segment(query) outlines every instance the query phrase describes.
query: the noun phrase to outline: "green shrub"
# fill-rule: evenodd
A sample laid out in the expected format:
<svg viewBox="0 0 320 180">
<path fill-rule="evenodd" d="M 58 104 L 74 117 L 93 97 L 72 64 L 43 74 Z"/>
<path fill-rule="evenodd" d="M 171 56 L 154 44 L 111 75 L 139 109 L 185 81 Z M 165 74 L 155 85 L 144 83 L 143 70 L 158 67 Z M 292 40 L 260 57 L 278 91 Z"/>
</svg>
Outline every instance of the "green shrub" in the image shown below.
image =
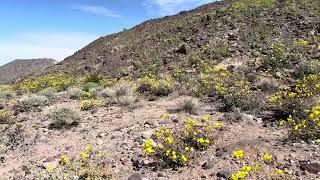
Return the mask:
<svg viewBox="0 0 320 180">
<path fill-rule="evenodd" d="M 213 51 L 213 58 L 218 59 L 219 61 L 223 60 L 223 59 L 231 56 L 231 52 L 230 54 L 228 47 L 228 44 L 224 43 L 226 42 L 221 41 L 220 42 L 219 41 Z"/>
<path fill-rule="evenodd" d="M 70 88 L 68 91 L 68 95 L 70 99 L 80 99 L 84 93 L 84 91 L 82 89 L 78 88 Z"/>
<path fill-rule="evenodd" d="M 21 112 L 36 111 L 40 111 L 43 106 L 47 105 L 49 101 L 47 97 L 43 96 L 35 95 L 31 95 L 29 96 L 23 96 L 23 97 L 19 99 L 19 101 L 15 106 L 14 108 L 16 112 Z"/>
<path fill-rule="evenodd" d="M 213 122 L 209 115 L 206 115 L 199 120 L 194 119 L 190 117 L 179 120 L 180 121 L 175 128 L 160 128 L 152 135 L 152 139 L 147 139 L 142 147 L 145 154 L 149 157 L 153 159 L 158 166 L 163 167 L 169 167 L 182 166 L 187 165 L 190 160 L 195 157 L 196 153 L 203 150 L 207 149 L 213 142 L 213 136 L 215 131 L 223 127 L 223 124 L 219 122 Z M 164 118 L 168 118 L 168 116 L 164 116 Z"/>
<path fill-rule="evenodd" d="M 49 88 L 44 89 L 37 93 L 38 95 L 43 96 L 44 96 L 50 99 L 54 97 L 54 96 L 57 91 L 57 90 L 51 87 L 47 87 Z"/>
<path fill-rule="evenodd" d="M 320 66 L 320 61 L 316 60 L 312 60 L 310 61 L 304 61 L 300 62 L 298 66 L 295 70 L 295 75 L 299 78 L 303 78 L 303 77 L 311 74 L 315 74 L 319 72 Z"/>
<path fill-rule="evenodd" d="M 264 59 L 263 62 L 263 66 L 267 68 L 268 69 L 275 71 L 275 70 L 280 69 L 286 68 L 289 66 L 292 59 L 291 55 L 286 45 L 279 41 L 280 42 L 275 42 L 271 45 L 270 49 L 271 47 L 270 51 Z"/>
<path fill-rule="evenodd" d="M 64 128 L 69 128 L 74 126 L 77 125 L 81 118 L 80 117 L 79 113 L 71 109 L 67 108 L 63 108 L 55 110 L 49 114 L 48 115 L 51 121 L 50 128 L 55 128 L 59 129 Z"/>
<path fill-rule="evenodd" d="M 99 84 L 92 82 L 88 82 L 86 83 L 82 86 L 82 88 L 83 90 L 87 92 L 88 92 L 92 89 L 100 87 L 99 86 Z"/>
<path fill-rule="evenodd" d="M 138 92 L 141 94 L 150 95 L 161 96 L 165 96 L 169 94 L 173 91 L 173 84 L 170 80 L 164 79 L 157 80 L 157 79 L 149 77 L 145 77 L 138 81 L 137 93 Z"/>
</svg>

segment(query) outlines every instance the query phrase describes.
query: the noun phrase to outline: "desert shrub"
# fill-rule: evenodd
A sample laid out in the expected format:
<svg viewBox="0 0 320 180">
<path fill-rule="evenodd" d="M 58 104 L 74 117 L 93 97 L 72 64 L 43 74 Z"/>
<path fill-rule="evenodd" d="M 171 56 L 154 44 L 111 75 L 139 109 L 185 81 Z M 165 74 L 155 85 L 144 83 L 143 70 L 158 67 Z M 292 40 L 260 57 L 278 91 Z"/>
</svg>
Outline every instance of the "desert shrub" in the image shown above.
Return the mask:
<svg viewBox="0 0 320 180">
<path fill-rule="evenodd" d="M 253 98 L 257 93 L 251 90 L 250 89 L 250 82 L 245 79 L 245 77 L 235 72 L 228 71 L 225 67 L 221 66 L 210 66 L 204 63 L 200 74 L 197 79 L 197 84 L 193 87 L 193 91 L 196 95 L 201 96 L 201 95 L 216 96 L 224 103 L 222 109 L 226 111 L 230 111 L 235 107 L 239 107 L 245 110 L 249 110 L 249 108 L 255 108 L 251 106 L 248 106 Z"/>
<path fill-rule="evenodd" d="M 197 152 L 202 151 L 206 149 L 213 144 L 214 136 L 214 132 L 216 132 L 223 127 L 223 123 L 212 121 L 210 115 L 206 115 L 199 120 L 190 117 L 181 119 L 179 123 L 173 128 L 160 128 L 152 135 L 152 139 L 147 139 L 142 146 L 143 151 L 146 155 L 154 160 L 156 164 L 162 167 L 169 167 L 182 166 L 187 165 L 190 160 L 196 156 Z M 163 118 L 169 118 L 169 116 L 163 116 Z"/>
<path fill-rule="evenodd" d="M 189 98 L 184 99 L 182 102 L 179 103 L 177 109 L 175 109 L 179 112 L 181 112 L 181 111 L 186 113 L 193 114 L 197 114 L 199 108 L 198 101 L 194 100 L 196 99 Z"/>
<path fill-rule="evenodd" d="M 128 85 L 120 84 L 122 85 L 118 85 L 114 88 L 115 94 L 115 96 L 119 98 L 119 97 L 128 95 L 129 91 L 129 87 L 130 88 Z"/>
<path fill-rule="evenodd" d="M 54 97 L 55 93 L 57 92 L 56 89 L 52 88 L 53 87 L 49 87 L 47 88 L 42 90 L 37 93 L 38 95 L 43 96 L 44 96 L 50 99 Z"/>
<path fill-rule="evenodd" d="M 93 83 L 100 84 L 101 80 L 103 79 L 100 75 L 94 74 L 92 75 L 87 75 L 84 79 L 84 83 L 92 82 Z"/>
<path fill-rule="evenodd" d="M 84 93 L 84 91 L 82 89 L 78 88 L 70 88 L 68 91 L 68 95 L 70 98 L 71 99 L 80 99 Z"/>
<path fill-rule="evenodd" d="M 49 114 L 48 115 L 51 121 L 50 126 L 50 128 L 55 128 L 59 129 L 64 128 L 69 128 L 73 126 L 77 125 L 81 118 L 80 117 L 79 113 L 71 109 L 67 108 L 62 108 L 55 110 Z"/>
<path fill-rule="evenodd" d="M 231 174 L 229 179 L 232 180 L 257 179 L 291 179 L 289 174 L 285 171 L 288 169 L 280 169 L 281 165 L 276 159 L 273 154 L 259 150 L 254 148 L 249 151 L 245 151 L 242 149 L 237 149 L 232 152 L 231 155 L 232 160 L 235 161 L 235 166 L 237 166 Z M 288 171 L 292 171 L 289 168 Z"/>
<path fill-rule="evenodd" d="M 8 111 L 0 110 L 0 124 L 7 124 L 12 122 L 12 118 L 10 114 L 11 113 L 6 112 Z"/>
<path fill-rule="evenodd" d="M 286 68 L 289 66 L 292 59 L 291 55 L 286 45 L 279 41 L 280 42 L 275 42 L 271 45 L 270 50 L 266 57 L 264 58 L 263 62 L 263 66 L 267 68 L 267 69 L 274 70 L 272 71 L 279 69 Z"/>
<path fill-rule="evenodd" d="M 20 98 L 18 102 L 15 106 L 14 108 L 16 112 L 20 112 L 35 111 L 40 111 L 43 106 L 47 105 L 49 101 L 47 97 L 43 96 L 35 95 L 34 94 L 29 96 L 24 96 Z"/>
<path fill-rule="evenodd" d="M 63 91 L 67 90 L 67 88 L 75 84 L 76 82 L 75 78 L 73 76 L 65 74 L 50 74 L 52 75 L 48 75 L 34 78 L 28 79 L 16 84 L 14 88 L 14 89 L 18 91 L 35 93 L 48 87 L 52 87 L 58 91 Z"/>
<path fill-rule="evenodd" d="M 317 105 L 311 108 L 311 110 L 306 110 L 307 114 L 306 118 L 300 119 L 294 119 L 290 114 L 288 118 L 287 117 L 287 122 L 285 121 L 281 121 L 280 123 L 281 125 L 285 125 L 290 128 L 291 137 L 295 139 L 312 140 L 316 140 L 320 139 L 320 100 L 319 100 Z"/>
<path fill-rule="evenodd" d="M 90 99 L 94 98 L 94 95 L 90 92 L 84 92 L 81 97 L 81 99 Z"/>
<path fill-rule="evenodd" d="M 88 92 L 92 89 L 100 87 L 99 86 L 99 84 L 92 82 L 88 82 L 86 83 L 82 86 L 82 88 L 83 90 L 87 92 Z"/>
<path fill-rule="evenodd" d="M 149 95 L 161 96 L 165 96 L 169 94 L 173 91 L 173 84 L 170 80 L 166 79 L 161 79 L 159 80 L 155 78 L 151 77 L 145 77 L 138 81 L 137 93 L 138 92 L 142 94 Z"/>
<path fill-rule="evenodd" d="M 79 157 L 75 157 L 71 158 L 64 154 L 61 155 L 59 163 L 56 167 L 51 164 L 47 164 L 45 167 L 45 172 L 39 172 L 36 178 L 43 179 L 72 179 L 95 180 L 108 180 L 112 178 L 111 170 L 102 163 L 97 163 L 102 161 L 105 156 L 103 153 L 97 151 L 93 151 L 90 146 L 86 146 L 84 150 L 79 153 Z"/>
<path fill-rule="evenodd" d="M 80 109 L 86 111 L 84 110 L 89 110 L 97 108 L 100 104 L 100 102 L 98 100 L 94 99 L 84 99 L 86 100 L 81 100 L 80 103 Z"/>
<path fill-rule="evenodd" d="M 300 62 L 296 69 L 295 70 L 295 75 L 299 78 L 303 78 L 303 77 L 311 74 L 315 74 L 319 72 L 320 70 L 320 61 L 314 60 L 310 60 L 312 61 L 304 61 Z"/>
<path fill-rule="evenodd" d="M 132 108 L 136 107 L 137 98 L 131 95 L 125 95 L 127 96 L 122 96 L 118 98 L 118 101 L 117 101 L 120 106 L 122 106 Z"/>
<path fill-rule="evenodd" d="M 275 112 L 280 120 L 281 125 L 287 124 L 291 129 L 291 134 L 293 138 L 297 138 L 302 139 L 309 140 L 320 137 L 319 130 L 319 117 L 316 116 L 319 114 L 320 87 L 320 74 L 316 75 L 309 75 L 305 77 L 301 80 L 297 82 L 294 86 L 288 87 L 282 90 L 271 97 L 270 100 L 272 103 Z"/>
<path fill-rule="evenodd" d="M 274 106 L 275 110 L 279 116 L 286 117 L 291 115 L 295 118 L 303 119 L 307 116 L 306 110 L 310 110 L 312 106 L 316 105 L 317 101 L 320 95 L 320 74 L 316 75 L 310 75 L 306 76 L 301 80 L 297 82 L 292 86 L 284 88 L 271 97 L 270 100 Z"/>
<path fill-rule="evenodd" d="M 220 60 L 220 61 L 227 57 L 230 57 L 231 56 L 231 52 L 230 54 L 228 47 L 228 44 L 222 41 L 218 42 L 214 49 L 212 53 L 213 54 L 213 58 Z"/>
<path fill-rule="evenodd" d="M 15 94 L 11 86 L 7 85 L 0 85 L 0 99 L 5 99 L 7 100 L 12 98 L 12 96 L 13 98 Z"/>
<path fill-rule="evenodd" d="M 99 86 L 99 87 L 91 89 L 89 91 L 92 95 L 94 97 L 99 97 L 97 96 L 101 93 L 99 92 L 103 90 L 103 87 Z"/>
<path fill-rule="evenodd" d="M 110 88 L 106 88 L 102 90 L 98 93 L 99 98 L 100 97 L 105 98 L 112 98 L 116 96 L 116 93 L 114 89 Z"/>
</svg>

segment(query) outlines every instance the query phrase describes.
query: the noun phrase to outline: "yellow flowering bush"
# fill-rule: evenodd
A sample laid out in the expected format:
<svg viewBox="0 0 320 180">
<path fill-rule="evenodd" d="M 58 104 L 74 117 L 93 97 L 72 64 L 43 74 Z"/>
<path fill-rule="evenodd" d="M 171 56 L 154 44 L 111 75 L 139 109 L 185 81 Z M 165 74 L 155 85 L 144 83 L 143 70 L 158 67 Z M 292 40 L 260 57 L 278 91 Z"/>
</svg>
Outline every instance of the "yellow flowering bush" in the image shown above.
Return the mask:
<svg viewBox="0 0 320 180">
<path fill-rule="evenodd" d="M 86 110 L 90 110 L 95 108 L 99 106 L 101 104 L 98 100 L 94 99 L 83 99 L 85 100 L 81 100 L 80 103 L 80 109 L 84 111 Z"/>
<path fill-rule="evenodd" d="M 288 87 L 272 96 L 270 100 L 274 106 L 275 112 L 281 117 L 285 119 L 280 121 L 280 125 L 286 125 L 291 128 L 291 133 L 292 137 L 296 138 L 300 138 L 308 140 L 312 139 L 316 139 L 320 137 L 319 129 L 320 125 L 319 119 L 320 89 L 320 74 L 313 74 L 305 77 L 301 80 L 297 82 L 294 86 Z"/>
<path fill-rule="evenodd" d="M 252 152 L 254 153 L 250 152 L 245 153 L 243 149 L 240 149 L 233 151 L 231 155 L 239 164 L 240 162 L 240 167 L 236 168 L 238 169 L 232 173 L 231 174 L 230 178 L 231 180 L 235 180 L 256 179 L 256 178 L 263 179 L 287 179 L 288 177 L 284 170 L 278 168 L 279 164 L 273 156 L 272 154 L 266 153 L 259 153 L 259 150 Z"/>
<path fill-rule="evenodd" d="M 161 79 L 159 80 L 154 77 L 152 77 L 146 76 L 138 81 L 137 93 L 138 92 L 142 94 L 160 96 L 165 96 L 169 94 L 173 91 L 173 83 L 171 80 L 167 79 Z"/>
<path fill-rule="evenodd" d="M 12 118 L 11 117 L 10 113 L 6 112 L 8 111 L 0 110 L 0 124 L 4 124 L 11 123 Z"/>
<path fill-rule="evenodd" d="M 320 102 L 319 100 L 319 105 L 312 107 L 311 110 L 307 110 L 308 114 L 306 118 L 302 119 L 295 119 L 290 115 L 287 119 L 287 124 L 291 129 L 291 135 L 294 139 L 295 138 L 310 140 L 314 140 L 320 138 Z"/>
<path fill-rule="evenodd" d="M 93 151 L 91 146 L 86 146 L 84 150 L 79 153 L 79 157 L 70 158 L 66 154 L 62 154 L 60 158 L 59 165 L 55 167 L 50 164 L 46 166 L 46 173 L 40 172 L 38 177 L 41 179 L 45 178 L 48 179 L 71 179 L 78 178 L 76 179 L 95 180 L 106 180 L 111 179 L 112 175 L 110 169 L 102 164 L 98 164 L 97 162 L 102 160 L 101 159 L 105 156 L 101 153 Z"/>
<path fill-rule="evenodd" d="M 50 75 L 42 76 L 34 78 L 24 80 L 21 82 L 15 85 L 14 89 L 19 91 L 35 93 L 48 87 L 52 87 L 58 91 L 62 91 L 67 90 L 67 88 L 75 84 L 76 82 L 74 77 L 70 75 L 64 74 L 52 74 Z"/>
<path fill-rule="evenodd" d="M 197 95 L 201 95 L 218 96 L 222 101 L 224 105 L 224 110 L 229 110 L 234 107 L 240 107 L 245 110 L 250 109 L 255 106 L 253 102 L 255 93 L 250 90 L 250 83 L 246 80 L 244 76 L 242 76 L 235 72 L 231 72 L 226 69 L 226 67 L 220 66 L 211 66 L 203 62 L 202 67 L 200 74 L 198 78 L 198 82 L 194 89 L 194 91 Z"/>
<path fill-rule="evenodd" d="M 159 165 L 172 167 L 173 166 L 182 166 L 187 164 L 194 156 L 197 151 L 201 151 L 209 147 L 213 143 L 213 139 L 214 131 L 218 131 L 220 128 L 215 129 L 213 125 L 215 121 L 209 120 L 205 122 L 190 117 L 179 119 L 180 123 L 172 128 L 160 128 L 152 135 L 152 139 L 147 139 L 142 146 L 143 151 L 145 155 L 154 159 Z M 200 119 L 209 119 L 208 116 L 210 115 L 206 115 Z M 163 118 L 168 118 L 169 116 L 165 114 Z"/>
</svg>

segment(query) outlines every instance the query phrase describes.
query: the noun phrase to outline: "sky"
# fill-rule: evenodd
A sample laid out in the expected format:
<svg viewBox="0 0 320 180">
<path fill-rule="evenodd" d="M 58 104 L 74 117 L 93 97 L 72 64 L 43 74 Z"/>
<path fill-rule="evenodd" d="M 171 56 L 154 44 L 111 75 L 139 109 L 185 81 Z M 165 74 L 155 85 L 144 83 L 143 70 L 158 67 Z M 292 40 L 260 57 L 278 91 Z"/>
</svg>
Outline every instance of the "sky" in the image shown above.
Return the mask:
<svg viewBox="0 0 320 180">
<path fill-rule="evenodd" d="M 184 10 L 189 10 L 214 0 L 76 0 L 0 0 L 0 66 L 15 59 L 40 58 L 53 58 L 60 61 L 69 56 L 86 45 L 99 37 L 121 31 L 125 28 L 128 29 L 143 22 L 143 21 L 168 15 L 172 15 Z"/>
</svg>

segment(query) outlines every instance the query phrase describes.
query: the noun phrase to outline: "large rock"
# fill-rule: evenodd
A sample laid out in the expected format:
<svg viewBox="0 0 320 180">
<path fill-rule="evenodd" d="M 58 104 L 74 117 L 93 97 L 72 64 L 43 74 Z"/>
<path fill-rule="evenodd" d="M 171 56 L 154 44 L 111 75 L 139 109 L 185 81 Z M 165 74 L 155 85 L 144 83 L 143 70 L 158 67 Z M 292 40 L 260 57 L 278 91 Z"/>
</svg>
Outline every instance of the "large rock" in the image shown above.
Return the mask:
<svg viewBox="0 0 320 180">
<path fill-rule="evenodd" d="M 132 174 L 132 175 L 128 177 L 128 180 L 142 180 L 142 176 L 138 173 L 136 173 Z"/>
<path fill-rule="evenodd" d="M 181 45 L 181 46 L 177 51 L 177 53 L 187 55 L 191 52 L 191 47 L 189 45 L 185 44 Z"/>
</svg>

